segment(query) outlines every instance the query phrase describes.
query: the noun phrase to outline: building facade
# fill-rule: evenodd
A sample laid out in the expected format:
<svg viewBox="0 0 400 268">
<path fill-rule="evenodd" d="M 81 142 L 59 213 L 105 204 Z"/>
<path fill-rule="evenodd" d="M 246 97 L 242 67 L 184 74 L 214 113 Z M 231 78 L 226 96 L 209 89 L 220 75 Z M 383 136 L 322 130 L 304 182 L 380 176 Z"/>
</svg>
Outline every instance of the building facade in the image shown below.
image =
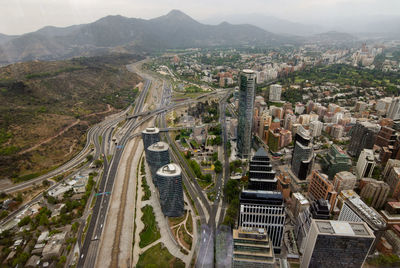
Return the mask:
<svg viewBox="0 0 400 268">
<path fill-rule="evenodd" d="M 155 179 L 157 170 L 163 166 L 164 166 L 170 163 L 169 149 L 169 145 L 167 143 L 163 142 L 160 141 L 153 144 L 148 147 L 147 150 L 146 154 L 147 162 L 149 166 L 151 172 L 152 180 L 153 178 L 153 182 L 157 187 L 157 183 Z"/>
<path fill-rule="evenodd" d="M 302 258 L 300 268 L 309 268 L 340 267 L 344 267 L 357 268 L 362 266 L 375 239 L 374 235 L 370 229 L 365 223 L 322 220 L 312 220 L 309 235 L 308 235 L 304 254 Z"/>
<path fill-rule="evenodd" d="M 275 84 L 270 86 L 269 95 L 269 101 L 272 102 L 276 101 L 280 101 L 281 98 L 282 86 L 278 84 Z"/>
<path fill-rule="evenodd" d="M 264 190 L 273 191 L 277 189 L 277 183 L 276 172 L 272 168 L 272 164 L 271 166 L 270 160 L 265 150 L 261 146 L 253 157 L 249 164 L 249 183 L 248 188 L 252 190 Z"/>
<path fill-rule="evenodd" d="M 352 156 L 358 157 L 363 149 L 372 149 L 375 142 L 376 136 L 380 129 L 379 125 L 368 122 L 359 122 L 351 128 L 350 133 L 351 138 L 348 149 L 348 153 Z"/>
<path fill-rule="evenodd" d="M 343 172 L 339 172 L 335 175 L 332 183 L 336 192 L 339 194 L 341 191 L 346 190 L 353 190 L 355 187 L 357 181 L 357 177 L 351 173 L 347 171 L 341 171 Z"/>
<path fill-rule="evenodd" d="M 274 248 L 274 252 L 279 254 L 281 250 L 282 239 L 283 235 L 285 220 L 284 200 L 282 194 L 279 192 L 274 191 L 248 190 L 243 190 L 240 195 L 239 226 L 245 228 L 265 228 L 272 242 Z"/>
<path fill-rule="evenodd" d="M 328 180 L 328 176 L 314 169 L 310 178 L 308 190 L 308 194 L 311 200 L 316 200 L 320 199 L 327 200 L 331 206 L 331 210 L 333 210 L 336 200 L 337 193 L 334 189 L 334 187 L 330 181 Z"/>
<path fill-rule="evenodd" d="M 314 156 L 313 147 L 311 142 L 311 138 L 307 132 L 304 129 L 300 128 L 297 132 L 295 136 L 294 142 L 294 146 L 291 163 L 291 168 L 294 174 L 301 180 L 305 180 L 310 173 L 314 162 Z"/>
<path fill-rule="evenodd" d="M 241 158 L 249 158 L 251 150 L 252 134 L 252 125 L 254 105 L 255 91 L 255 84 L 256 76 L 254 71 L 246 69 L 242 71 L 239 77 L 239 101 L 238 120 L 237 141 L 237 145 L 238 153 Z"/>
<path fill-rule="evenodd" d="M 233 260 L 232 262 L 233 268 L 246 268 L 250 267 L 271 268 L 275 268 L 275 258 L 272 243 L 265 229 L 259 228 L 245 228 L 241 227 L 241 228 L 233 230 Z"/>
<path fill-rule="evenodd" d="M 329 152 L 323 158 L 323 170 L 328 176 L 331 180 L 336 174 L 337 173 L 343 171 L 349 171 L 352 165 L 351 159 L 340 147 L 336 145 L 332 145 L 330 148 Z"/>
<path fill-rule="evenodd" d="M 356 167 L 356 171 L 358 178 L 372 177 L 372 174 L 376 164 L 375 162 L 373 150 L 367 149 L 363 149 L 358 159 Z"/>
<path fill-rule="evenodd" d="M 178 165 L 174 163 L 170 163 L 162 167 L 157 171 L 156 175 L 156 179 L 160 195 L 160 202 L 162 210 L 165 216 L 172 217 L 178 217 L 183 215 L 184 211 L 184 204 L 183 191 L 181 169 Z"/>
</svg>

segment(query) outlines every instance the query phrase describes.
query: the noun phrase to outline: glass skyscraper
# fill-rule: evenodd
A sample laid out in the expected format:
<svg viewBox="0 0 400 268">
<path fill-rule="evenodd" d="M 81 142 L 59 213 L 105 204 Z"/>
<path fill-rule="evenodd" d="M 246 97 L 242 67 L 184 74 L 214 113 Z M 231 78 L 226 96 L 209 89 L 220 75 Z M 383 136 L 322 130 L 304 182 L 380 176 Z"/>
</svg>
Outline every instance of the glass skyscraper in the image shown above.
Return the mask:
<svg viewBox="0 0 400 268">
<path fill-rule="evenodd" d="M 239 117 L 238 122 L 237 139 L 237 143 L 238 153 L 241 158 L 249 158 L 251 150 L 252 130 L 253 112 L 254 108 L 255 88 L 255 84 L 256 76 L 255 72 L 251 70 L 246 69 L 241 72 L 239 79 L 239 108 L 238 115 Z"/>
</svg>

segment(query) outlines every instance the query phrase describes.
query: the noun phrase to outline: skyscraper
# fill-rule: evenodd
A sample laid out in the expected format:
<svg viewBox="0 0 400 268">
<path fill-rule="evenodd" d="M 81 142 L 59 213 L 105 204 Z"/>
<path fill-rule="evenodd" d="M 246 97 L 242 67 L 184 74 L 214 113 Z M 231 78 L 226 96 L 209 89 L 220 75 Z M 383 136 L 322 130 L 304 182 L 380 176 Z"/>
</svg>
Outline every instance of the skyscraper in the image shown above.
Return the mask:
<svg viewBox="0 0 400 268">
<path fill-rule="evenodd" d="M 265 228 L 272 241 L 275 253 L 280 253 L 285 219 L 285 214 L 283 197 L 281 193 L 275 191 L 247 190 L 243 190 L 240 195 L 240 205 L 239 226 L 246 228 Z"/>
<path fill-rule="evenodd" d="M 352 156 L 358 157 L 363 149 L 372 149 L 375 142 L 376 136 L 380 129 L 379 125 L 368 122 L 360 122 L 351 128 L 350 133 L 351 137 L 350 142 L 348 149 L 348 153 Z"/>
<path fill-rule="evenodd" d="M 333 209 L 335 204 L 337 193 L 334 189 L 334 187 L 332 183 L 328 180 L 328 176 L 316 170 L 313 170 L 312 174 L 310 177 L 308 192 L 309 197 L 313 200 L 323 199 L 328 201 L 331 207 L 331 212 Z"/>
<path fill-rule="evenodd" d="M 164 166 L 159 169 L 156 174 L 156 179 L 160 195 L 160 202 L 162 210 L 165 216 L 172 217 L 178 217 L 182 215 L 184 211 L 184 204 L 183 191 L 181 169 L 177 164 L 173 163 Z"/>
<path fill-rule="evenodd" d="M 311 172 L 314 159 L 314 155 L 311 140 L 309 133 L 301 127 L 297 132 L 295 136 L 294 141 L 295 145 L 293 151 L 291 163 L 291 168 L 294 174 L 301 180 L 305 180 L 310 173 Z"/>
<path fill-rule="evenodd" d="M 277 190 L 277 178 L 275 177 L 276 173 L 272 168 L 269 157 L 264 149 L 260 147 L 250 162 L 249 173 L 249 189 L 256 190 Z"/>
<path fill-rule="evenodd" d="M 150 168 L 152 178 L 155 185 L 157 186 L 157 183 L 155 179 L 156 173 L 158 169 L 170 163 L 169 149 L 169 145 L 166 143 L 161 141 L 153 144 L 148 147 L 147 150 L 146 154 L 147 162 Z"/>
<path fill-rule="evenodd" d="M 311 267 L 309 268 L 340 267 L 352 267 L 357 268 L 362 266 L 368 254 L 369 250 L 375 239 L 374 235 L 370 229 L 365 223 L 359 222 L 330 221 L 328 220 L 315 220 L 313 219 L 311 223 L 310 231 L 308 235 L 304 253 L 300 267 L 303 268 Z"/>
<path fill-rule="evenodd" d="M 147 151 L 148 147 L 153 144 L 161 140 L 160 139 L 159 129 L 155 127 L 148 127 L 141 133 L 143 142 L 144 148 L 146 155 L 146 161 L 148 156 Z"/>
<path fill-rule="evenodd" d="M 238 153 L 240 157 L 245 158 L 249 158 L 251 150 L 252 132 L 252 125 L 254 105 L 255 91 L 255 83 L 256 77 L 255 72 L 251 70 L 246 69 L 241 72 L 239 79 L 239 101 L 238 120 L 237 143 Z"/>
</svg>

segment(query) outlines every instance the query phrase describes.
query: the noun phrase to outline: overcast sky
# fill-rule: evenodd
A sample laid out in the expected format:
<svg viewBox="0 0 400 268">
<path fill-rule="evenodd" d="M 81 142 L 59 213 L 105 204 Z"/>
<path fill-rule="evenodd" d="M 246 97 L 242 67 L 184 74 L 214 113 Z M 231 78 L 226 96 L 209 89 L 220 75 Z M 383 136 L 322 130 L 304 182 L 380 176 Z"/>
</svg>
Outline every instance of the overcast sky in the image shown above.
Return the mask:
<svg viewBox="0 0 400 268">
<path fill-rule="evenodd" d="M 19 34 L 34 31 L 46 25 L 63 26 L 92 22 L 104 16 L 118 14 L 129 17 L 145 18 L 146 19 L 156 17 L 167 13 L 172 9 L 179 9 L 197 20 L 205 20 L 210 17 L 221 15 L 256 13 L 275 16 L 297 22 L 314 23 L 323 23 L 329 20 L 355 16 L 359 18 L 374 16 L 400 16 L 400 0 L 245 0 L 188 0 L 184 1 L 172 0 L 0 0 L 0 33 L 9 34 Z"/>
</svg>

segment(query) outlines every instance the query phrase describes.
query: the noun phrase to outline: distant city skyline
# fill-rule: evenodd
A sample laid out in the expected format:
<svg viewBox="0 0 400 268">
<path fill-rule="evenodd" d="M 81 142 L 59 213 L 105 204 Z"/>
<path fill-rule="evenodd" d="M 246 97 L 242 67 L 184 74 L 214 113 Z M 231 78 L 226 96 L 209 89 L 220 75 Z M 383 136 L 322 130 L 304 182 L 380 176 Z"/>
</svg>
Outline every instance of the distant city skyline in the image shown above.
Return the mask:
<svg viewBox="0 0 400 268">
<path fill-rule="evenodd" d="M 98 0 L 71 0 L 65 1 L 43 0 L 30 0 L 8 1 L 2 0 L 0 4 L 0 33 L 12 35 L 35 31 L 45 26 L 54 26 L 63 27 L 76 24 L 89 23 L 108 15 L 119 15 L 130 17 L 149 19 L 166 14 L 173 9 L 179 9 L 195 19 L 206 22 L 211 18 L 225 17 L 237 14 L 251 14 L 255 13 L 279 18 L 301 23 L 320 24 L 324 26 L 331 26 L 338 22 L 340 18 L 354 19 L 367 18 L 382 19 L 389 16 L 400 16 L 400 1 L 394 0 L 327 0 L 323 1 L 315 0 L 284 0 L 280 1 L 264 0 L 250 0 L 245 2 L 236 0 L 229 1 L 225 0 L 216 2 L 210 0 L 200 1 L 187 1 L 183 2 L 175 0 L 165 1 L 155 0 L 149 1 L 137 0 L 133 1 L 123 0 L 112 1 Z"/>
</svg>

